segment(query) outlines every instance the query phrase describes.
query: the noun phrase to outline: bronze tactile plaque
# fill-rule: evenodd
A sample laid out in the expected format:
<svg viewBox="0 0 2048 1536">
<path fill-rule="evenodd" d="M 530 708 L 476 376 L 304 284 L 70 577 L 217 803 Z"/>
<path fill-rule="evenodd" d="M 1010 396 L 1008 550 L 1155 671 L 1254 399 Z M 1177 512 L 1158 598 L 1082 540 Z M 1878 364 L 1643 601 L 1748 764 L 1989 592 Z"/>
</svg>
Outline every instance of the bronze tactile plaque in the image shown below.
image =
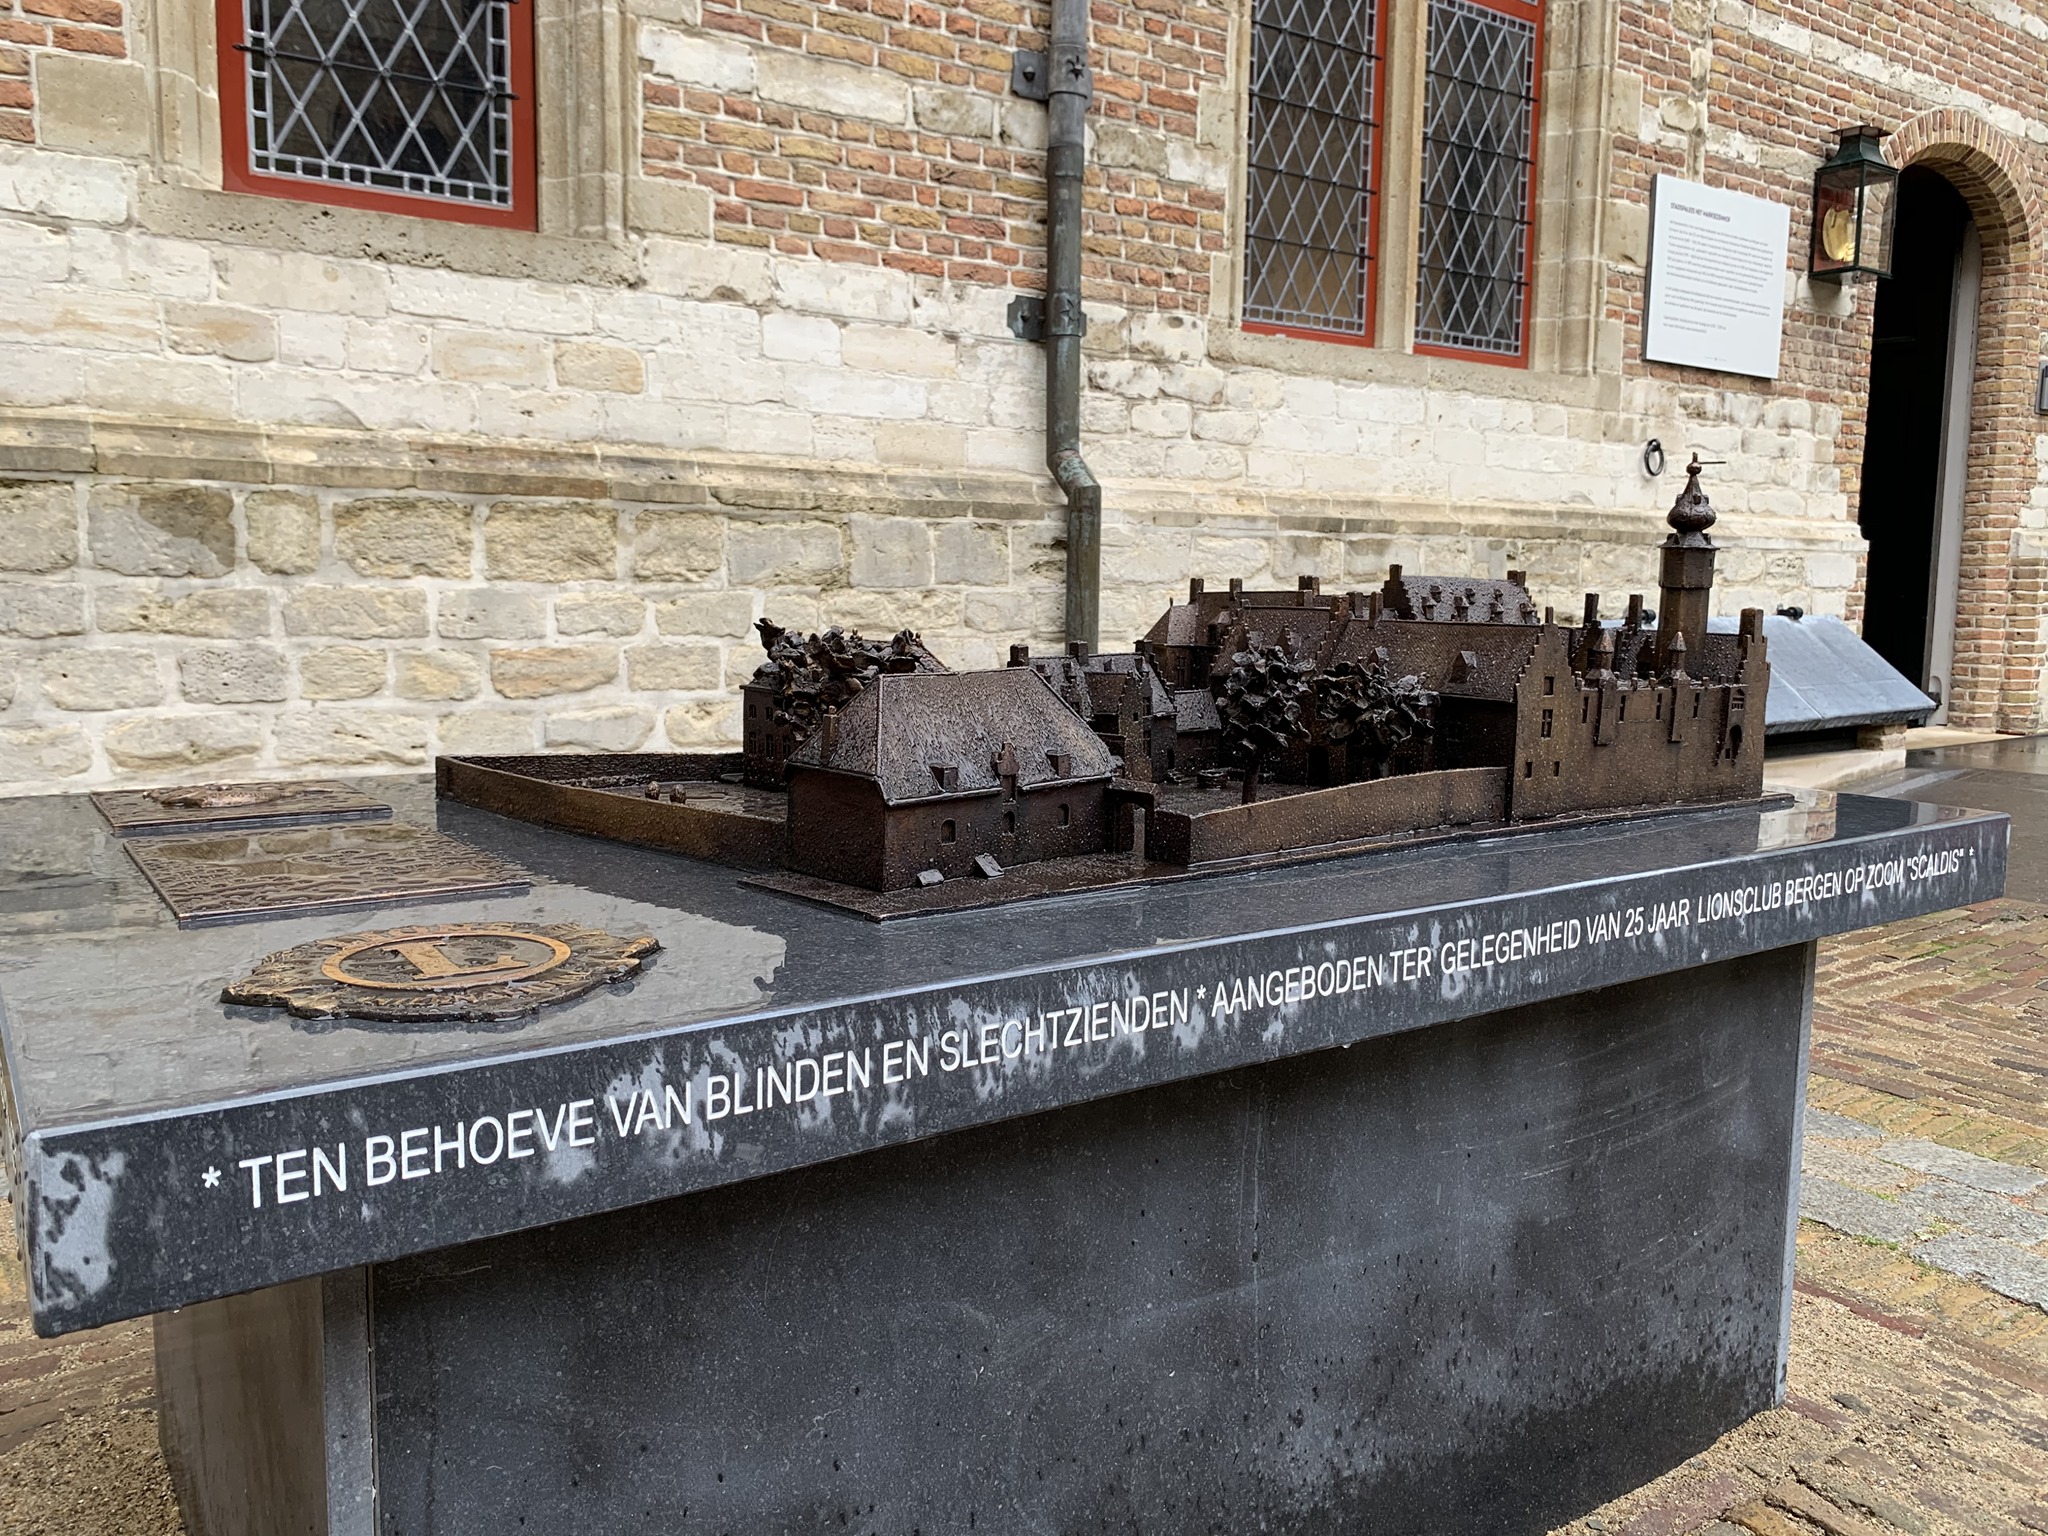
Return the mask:
<svg viewBox="0 0 2048 1536">
<path fill-rule="evenodd" d="M 355 825 L 271 829 L 216 835 L 131 840 L 125 845 L 131 858 L 183 926 L 344 909 L 406 900 L 516 893 L 529 889 L 533 877 L 525 869 L 440 833 L 408 825 Z"/>
<path fill-rule="evenodd" d="M 493 1021 L 519 1017 L 637 975 L 661 946 L 649 936 L 625 938 L 576 924 L 457 923 L 423 925 L 331 937 L 272 954 L 222 992 L 224 1003 L 285 1007 L 300 1018 L 352 1017 L 385 1022 Z"/>
<path fill-rule="evenodd" d="M 192 785 L 150 790 L 95 792 L 90 798 L 118 836 L 127 836 L 389 819 L 392 813 L 390 805 L 337 781 L 290 782 Z"/>
</svg>

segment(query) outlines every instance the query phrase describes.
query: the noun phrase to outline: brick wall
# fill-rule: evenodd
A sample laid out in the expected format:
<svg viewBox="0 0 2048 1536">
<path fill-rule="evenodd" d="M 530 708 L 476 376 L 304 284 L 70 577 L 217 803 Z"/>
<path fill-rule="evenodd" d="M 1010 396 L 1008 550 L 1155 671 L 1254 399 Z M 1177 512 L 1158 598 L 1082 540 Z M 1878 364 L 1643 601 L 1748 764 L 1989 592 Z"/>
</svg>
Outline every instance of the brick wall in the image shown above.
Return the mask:
<svg viewBox="0 0 2048 1536">
<path fill-rule="evenodd" d="M 1043 113 L 1008 95 L 1011 54 L 1022 46 L 1043 46 L 1044 9 L 989 0 L 957 6 L 862 0 L 764 6 L 749 0 L 704 0 L 698 28 L 647 27 L 640 46 L 652 69 L 644 80 L 643 163 L 649 175 L 694 183 L 713 195 L 717 239 L 736 245 L 890 269 L 958 283 L 1043 286 Z M 1205 311 L 1211 258 L 1224 244 L 1223 197 L 1187 156 L 1173 165 L 1169 146 L 1195 141 L 1199 89 L 1225 79 L 1227 13 L 1212 5 L 1165 4 L 1098 7 L 1096 137 L 1101 176 L 1087 207 L 1086 280 L 1091 295 L 1135 307 Z"/>
<path fill-rule="evenodd" d="M 1803 269 L 1810 220 L 1812 171 L 1834 128 L 1864 121 L 1897 131 L 1887 150 L 1895 164 L 1930 164 L 1950 178 L 1969 201 L 1985 248 L 1952 717 L 1975 724 L 2034 730 L 2040 723 L 2044 565 L 2041 462 L 2031 401 L 2042 348 L 2044 280 L 2035 251 L 2047 232 L 2033 184 L 2045 166 L 2048 14 L 2039 6 L 1956 5 L 1942 0 L 1785 0 L 1765 5 L 1676 0 L 1669 6 L 1624 8 L 1620 61 L 1643 80 L 1642 129 L 1615 142 L 1616 197 L 1646 203 L 1650 178 L 1659 171 L 1692 176 L 1783 202 L 1793 210 L 1793 263 Z M 1844 298 L 1802 281 L 1788 317 L 1783 376 L 1773 394 L 1839 407 L 1844 427 L 1826 474 L 1855 506 L 1869 374 L 1869 290 Z M 1623 322 L 1630 370 L 1678 382 L 1684 373 L 1639 361 L 1641 276 L 1621 270 L 1610 290 L 1610 313 Z M 1722 439 L 1735 452 L 1768 451 L 1753 440 Z"/>
<path fill-rule="evenodd" d="M 1007 95 L 1009 49 L 1042 43 L 1043 8 L 776 0 L 629 0 L 642 113 L 634 183 L 707 211 L 600 234 L 484 232 L 209 193 L 198 163 L 158 164 L 143 61 L 63 53 L 71 31 L 121 44 L 120 31 L 17 9 L 1 18 L 0 82 L 34 81 L 36 139 L 0 156 L 0 787 L 77 786 L 143 776 L 418 766 L 439 749 L 692 745 L 734 736 L 733 685 L 755 665 L 751 619 L 918 629 L 955 665 L 993 665 L 1011 639 L 1056 643 L 1064 553 L 1043 459 L 1042 356 L 1007 333 L 1007 300 L 1040 282 L 1043 109 Z M 2002 62 L 1964 82 L 1937 57 L 1946 7 L 1623 5 L 1612 98 L 1579 107 L 1614 129 L 1604 257 L 1607 349 L 1590 375 L 1501 369 L 1343 347 L 1250 350 L 1230 333 L 1227 282 L 1235 103 L 1228 5 L 1101 0 L 1088 202 L 1085 451 L 1106 483 L 1104 639 L 1128 641 L 1190 577 L 1375 584 L 1385 564 L 1491 573 L 1527 567 L 1543 602 L 1648 589 L 1676 476 L 1641 472 L 1645 439 L 1731 461 L 1710 482 L 1727 547 L 1720 603 L 1854 613 L 1861 547 L 1852 524 L 1871 295 L 1791 278 L 1784 378 L 1772 384 L 1642 364 L 1635 351 L 1649 176 L 1669 169 L 1788 201 L 1800 268 L 1809 180 L 1841 120 L 1912 121 L 1897 142 L 1954 173 L 1986 227 L 1986 313 L 1963 615 L 1965 718 L 2034 722 L 2042 657 L 2044 487 L 2028 401 L 2041 330 L 2032 136 L 2048 140 L 2032 26 L 1968 11 L 1955 27 Z"/>
</svg>

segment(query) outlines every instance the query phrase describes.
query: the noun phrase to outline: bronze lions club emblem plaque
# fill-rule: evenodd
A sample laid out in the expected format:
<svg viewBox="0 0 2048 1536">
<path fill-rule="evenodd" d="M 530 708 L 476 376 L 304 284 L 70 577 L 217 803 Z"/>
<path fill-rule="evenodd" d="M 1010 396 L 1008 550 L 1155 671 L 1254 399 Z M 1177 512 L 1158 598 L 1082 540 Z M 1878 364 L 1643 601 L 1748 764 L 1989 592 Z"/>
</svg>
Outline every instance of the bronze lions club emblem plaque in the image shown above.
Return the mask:
<svg viewBox="0 0 2048 1536">
<path fill-rule="evenodd" d="M 282 1007 L 303 1018 L 348 1017 L 387 1022 L 492 1021 L 512 1018 L 570 1000 L 637 974 L 661 947 L 652 937 L 623 938 L 575 924 L 537 925 L 464 923 L 414 926 L 336 936 L 273 953 L 222 992 L 224 1003 Z"/>
</svg>

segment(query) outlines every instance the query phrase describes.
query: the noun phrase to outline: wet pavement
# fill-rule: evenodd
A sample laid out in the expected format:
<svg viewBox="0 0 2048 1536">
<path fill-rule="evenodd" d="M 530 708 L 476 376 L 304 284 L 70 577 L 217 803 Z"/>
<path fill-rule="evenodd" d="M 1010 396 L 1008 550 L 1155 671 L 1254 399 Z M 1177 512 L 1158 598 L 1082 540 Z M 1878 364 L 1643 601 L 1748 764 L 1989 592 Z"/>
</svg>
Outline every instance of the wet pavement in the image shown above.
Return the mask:
<svg viewBox="0 0 2048 1536">
<path fill-rule="evenodd" d="M 2048 902 L 2048 735 L 1910 751 L 1904 768 L 1846 787 L 1854 793 L 1909 799 L 1920 802 L 2004 812 L 2013 818 L 2007 896 L 2023 901 Z"/>
<path fill-rule="evenodd" d="M 2048 736 L 1914 750 L 1903 769 L 1845 786 L 1852 792 L 2006 812 L 2014 819 L 2007 897 L 1822 942 L 1816 981 L 1788 1389 L 1784 1406 L 1760 1415 L 1673 1471 L 1562 1529 L 1556 1536 L 2048 1536 L 2048 814 Z"/>
</svg>

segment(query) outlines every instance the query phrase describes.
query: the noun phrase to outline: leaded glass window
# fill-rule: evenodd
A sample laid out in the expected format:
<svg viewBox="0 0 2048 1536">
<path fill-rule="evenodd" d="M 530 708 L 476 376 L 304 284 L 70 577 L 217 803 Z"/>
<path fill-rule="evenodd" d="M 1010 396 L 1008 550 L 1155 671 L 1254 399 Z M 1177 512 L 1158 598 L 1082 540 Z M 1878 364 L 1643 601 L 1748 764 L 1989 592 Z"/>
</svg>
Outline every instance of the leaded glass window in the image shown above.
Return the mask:
<svg viewBox="0 0 2048 1536">
<path fill-rule="evenodd" d="M 1533 215 L 1533 176 L 1539 64 L 1539 11 L 1522 0 L 1430 0 L 1422 160 L 1416 345 L 1517 359 L 1526 355 Z"/>
<path fill-rule="evenodd" d="M 1370 339 L 1372 321 L 1374 205 L 1378 193 L 1379 127 L 1384 0 L 1254 0 L 1253 21 L 1244 320 L 1247 324 Z"/>
<path fill-rule="evenodd" d="M 247 171 L 370 194 L 430 199 L 485 210 L 512 210 L 521 174 L 515 63 L 518 28 L 531 25 L 514 0 L 243 0 L 244 34 L 236 49 L 243 68 Z"/>
</svg>

